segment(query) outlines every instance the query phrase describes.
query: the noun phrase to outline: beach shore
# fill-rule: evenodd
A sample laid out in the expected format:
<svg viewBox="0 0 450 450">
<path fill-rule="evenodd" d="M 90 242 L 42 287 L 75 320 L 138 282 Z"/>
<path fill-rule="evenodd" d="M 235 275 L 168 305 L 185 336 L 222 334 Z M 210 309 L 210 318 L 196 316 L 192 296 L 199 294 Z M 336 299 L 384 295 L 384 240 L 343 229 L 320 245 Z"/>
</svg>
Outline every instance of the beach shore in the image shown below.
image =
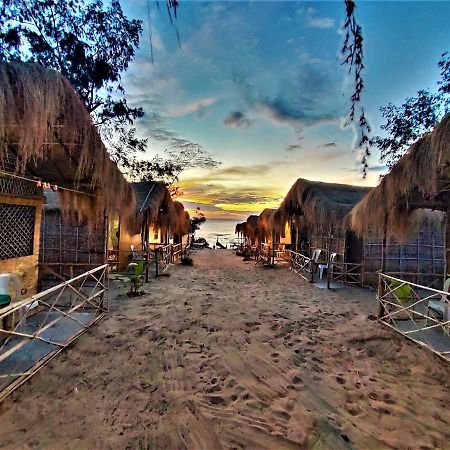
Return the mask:
<svg viewBox="0 0 450 450">
<path fill-rule="evenodd" d="M 450 366 L 431 353 L 417 346 L 372 320 L 376 310 L 375 292 L 361 289 L 322 290 L 315 288 L 285 268 L 266 269 L 252 262 L 244 262 L 229 251 L 205 250 L 194 253 L 194 267 L 173 266 L 169 276 L 153 280 L 145 288 L 149 295 L 132 299 L 122 296 L 113 301 L 109 316 L 79 339 L 0 405 L 1 435 L 0 447 L 12 449 L 42 448 L 49 449 L 123 449 L 309 448 L 320 449 L 417 449 L 450 448 Z"/>
</svg>

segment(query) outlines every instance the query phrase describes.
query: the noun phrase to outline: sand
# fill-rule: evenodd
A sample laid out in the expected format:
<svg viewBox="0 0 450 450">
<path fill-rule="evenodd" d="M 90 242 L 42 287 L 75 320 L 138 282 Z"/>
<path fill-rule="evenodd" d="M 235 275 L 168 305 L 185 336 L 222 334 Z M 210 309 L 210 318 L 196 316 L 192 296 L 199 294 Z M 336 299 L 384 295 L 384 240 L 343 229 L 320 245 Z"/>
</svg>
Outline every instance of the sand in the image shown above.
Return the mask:
<svg viewBox="0 0 450 450">
<path fill-rule="evenodd" d="M 242 260 L 228 251 L 203 250 L 194 255 L 195 267 L 174 266 L 170 270 L 171 276 L 153 280 L 146 288 L 148 295 L 134 300 L 123 296 L 113 302 L 110 315 L 54 360 L 0 405 L 0 442 L 3 448 L 101 449 L 148 448 L 177 449 L 256 448 L 373 449 L 390 448 L 415 449 L 450 448 L 450 366 L 429 352 L 413 344 L 369 318 L 376 308 L 374 292 L 350 288 L 333 292 L 315 288 L 284 268 L 268 269 Z"/>
</svg>

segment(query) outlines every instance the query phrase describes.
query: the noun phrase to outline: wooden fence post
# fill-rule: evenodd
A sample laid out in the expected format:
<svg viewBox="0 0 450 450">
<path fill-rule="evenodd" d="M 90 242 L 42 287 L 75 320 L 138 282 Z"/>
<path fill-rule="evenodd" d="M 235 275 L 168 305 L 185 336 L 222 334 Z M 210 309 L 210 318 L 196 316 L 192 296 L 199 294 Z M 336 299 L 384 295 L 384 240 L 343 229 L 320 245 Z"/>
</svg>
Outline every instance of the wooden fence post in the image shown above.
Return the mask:
<svg viewBox="0 0 450 450">
<path fill-rule="evenodd" d="M 386 262 L 387 240 L 387 219 L 388 217 L 386 213 L 384 224 L 384 231 L 382 245 L 382 260 L 381 273 L 385 275 L 386 269 Z M 385 315 L 385 310 L 383 305 L 380 299 L 384 294 L 384 280 L 382 283 L 382 277 L 378 274 L 379 283 L 378 284 L 378 308 L 377 315 L 378 319 Z"/>
</svg>

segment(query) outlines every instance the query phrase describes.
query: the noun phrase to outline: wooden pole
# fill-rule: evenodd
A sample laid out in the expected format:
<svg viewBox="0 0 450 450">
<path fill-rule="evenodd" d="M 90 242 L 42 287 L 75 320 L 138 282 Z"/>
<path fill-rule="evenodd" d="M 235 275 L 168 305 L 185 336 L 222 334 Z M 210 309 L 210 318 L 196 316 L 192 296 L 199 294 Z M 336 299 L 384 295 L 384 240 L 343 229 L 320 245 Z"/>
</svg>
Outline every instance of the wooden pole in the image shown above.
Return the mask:
<svg viewBox="0 0 450 450">
<path fill-rule="evenodd" d="M 272 260 L 271 265 L 274 265 L 275 263 L 275 233 L 276 232 L 272 231 Z"/>
<path fill-rule="evenodd" d="M 384 223 L 384 228 L 382 244 L 382 250 L 381 273 L 385 274 L 386 269 L 386 261 L 387 239 L 387 219 L 388 217 L 386 213 Z M 380 300 L 378 300 L 378 318 L 383 317 L 385 314 L 384 306 Z M 384 286 L 380 276 L 379 278 L 378 291 L 379 298 L 384 295 Z"/>
<path fill-rule="evenodd" d="M 450 220 L 449 215 L 450 217 L 450 205 L 447 206 L 446 219 L 446 226 L 445 245 L 445 249 L 446 249 L 445 253 L 446 259 L 445 263 L 444 282 L 449 277 L 450 267 Z"/>
</svg>

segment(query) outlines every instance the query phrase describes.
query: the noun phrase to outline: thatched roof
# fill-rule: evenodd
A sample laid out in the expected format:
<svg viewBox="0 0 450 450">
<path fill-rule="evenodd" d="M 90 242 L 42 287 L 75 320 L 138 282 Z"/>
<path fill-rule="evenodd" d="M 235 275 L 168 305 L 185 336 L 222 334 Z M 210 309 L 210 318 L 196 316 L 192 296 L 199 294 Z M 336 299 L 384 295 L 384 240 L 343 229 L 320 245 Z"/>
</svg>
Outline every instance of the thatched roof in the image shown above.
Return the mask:
<svg viewBox="0 0 450 450">
<path fill-rule="evenodd" d="M 241 235 L 245 237 L 247 233 L 247 222 L 243 222 L 241 223 L 237 223 L 235 227 L 235 234 Z"/>
<path fill-rule="evenodd" d="M 183 204 L 177 201 L 173 201 L 169 192 L 166 186 L 163 182 L 150 181 L 146 182 L 132 183 L 131 185 L 136 194 L 137 201 L 136 212 L 137 226 L 140 227 L 144 224 L 158 228 L 164 231 L 169 231 L 174 234 L 181 235 L 188 233 L 190 221 L 189 215 L 185 210 Z"/>
<path fill-rule="evenodd" d="M 258 230 L 259 216 L 257 215 L 251 215 L 247 218 L 246 223 L 247 223 L 246 230 L 246 237 L 251 240 L 255 240 L 258 236 Z"/>
<path fill-rule="evenodd" d="M 351 212 L 350 217 L 351 226 L 358 234 L 363 235 L 371 232 L 382 236 L 386 224 L 387 234 L 400 238 L 405 238 L 411 229 L 416 227 L 423 214 L 418 214 L 417 210 L 424 208 L 435 210 L 446 211 L 449 204 L 450 172 L 450 115 L 447 115 L 434 129 L 411 146 L 407 152 L 377 186 L 356 205 Z"/>
<path fill-rule="evenodd" d="M 178 201 L 172 201 L 169 205 L 169 212 L 168 216 L 169 220 L 166 226 L 168 227 L 169 231 L 173 234 L 181 236 L 186 234 L 189 232 L 190 222 L 190 218 L 188 212 L 184 210 L 184 205 Z"/>
<path fill-rule="evenodd" d="M 130 183 L 136 195 L 136 215 L 139 217 L 139 221 L 151 225 L 156 224 L 161 213 L 167 213 L 169 208 L 169 204 L 172 200 L 169 192 L 166 186 L 163 182 L 150 181 L 146 182 Z"/>
<path fill-rule="evenodd" d="M 275 209 L 265 208 L 259 216 L 258 227 L 261 237 L 266 237 L 266 238 L 270 237 L 275 230 L 274 217 L 276 211 Z"/>
<path fill-rule="evenodd" d="M 0 63 L 0 165 L 5 171 L 9 171 L 56 185 L 60 188 L 67 188 L 78 192 L 60 189 L 61 201 L 64 211 L 76 211 L 79 219 L 86 217 L 92 220 L 102 216 L 101 211 L 117 210 L 123 213 L 130 213 L 134 208 L 134 193 L 115 164 L 111 161 L 87 110 L 68 80 L 59 73 L 36 64 L 18 63 Z M 11 165 L 11 154 L 14 160 Z"/>
<path fill-rule="evenodd" d="M 363 196 L 369 192 L 371 188 L 349 185 L 305 180 L 300 178 L 294 184 L 289 191 L 278 209 L 273 215 L 272 222 L 277 229 L 283 229 L 287 220 L 300 221 L 307 226 L 328 226 L 340 224 L 346 215 Z"/>
</svg>

